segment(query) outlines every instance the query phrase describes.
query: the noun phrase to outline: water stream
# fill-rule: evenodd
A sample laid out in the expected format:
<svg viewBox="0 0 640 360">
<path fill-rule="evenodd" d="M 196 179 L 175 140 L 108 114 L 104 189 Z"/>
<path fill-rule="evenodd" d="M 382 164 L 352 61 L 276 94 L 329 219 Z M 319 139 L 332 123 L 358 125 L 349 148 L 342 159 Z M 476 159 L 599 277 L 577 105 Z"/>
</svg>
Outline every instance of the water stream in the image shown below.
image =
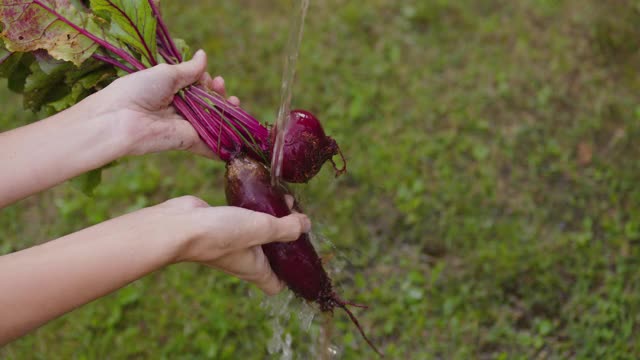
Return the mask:
<svg viewBox="0 0 640 360">
<path fill-rule="evenodd" d="M 307 359 L 336 360 L 342 357 L 343 348 L 332 342 L 333 336 L 333 325 L 334 321 L 332 313 L 322 313 L 316 306 L 296 297 L 292 291 L 286 290 L 277 296 L 265 298 L 261 305 L 271 317 L 270 324 L 273 333 L 268 343 L 268 352 L 274 359 L 287 360 L 302 360 Z M 330 275 L 340 273 L 348 263 L 329 239 L 317 233 L 310 233 L 311 241 L 316 249 L 327 249 L 333 256 L 325 265 Z M 288 330 L 292 326 L 302 331 L 294 338 Z"/>
<path fill-rule="evenodd" d="M 268 352 L 273 356 L 280 356 L 280 360 L 287 360 L 317 358 L 325 360 L 337 360 L 341 355 L 341 348 L 331 343 L 331 338 L 333 319 L 330 313 L 324 313 L 320 314 L 318 309 L 298 298 L 290 291 L 286 291 L 275 297 L 266 298 L 261 305 L 269 311 L 273 333 L 268 345 Z M 285 57 L 281 89 L 281 96 L 280 105 L 273 131 L 276 135 L 272 138 L 274 142 L 271 163 L 271 176 L 272 184 L 278 184 L 281 174 L 283 158 L 283 148 L 289 123 L 289 117 L 292 93 L 305 19 L 309 4 L 309 0 L 295 0 L 296 6 L 291 18 L 291 27 L 285 53 Z M 287 325 L 294 321 L 302 331 L 308 334 L 311 340 L 306 347 L 301 343 L 293 344 L 292 335 L 286 331 Z M 321 315 L 321 320 L 317 326 L 312 326 L 315 315 Z M 312 242 L 327 241 L 322 237 L 312 236 Z M 340 271 L 334 266 L 331 270 Z M 329 246 L 334 247 L 329 241 Z"/>
<path fill-rule="evenodd" d="M 295 0 L 297 5 L 291 17 L 291 27 L 287 45 L 285 51 L 285 58 L 281 88 L 281 98 L 280 105 L 274 127 L 275 135 L 273 139 L 274 143 L 271 162 L 271 176 L 272 184 L 276 185 L 281 176 L 281 172 L 283 157 L 283 148 L 289 121 L 289 117 L 293 85 L 296 72 L 296 67 L 304 26 L 305 19 L 310 0 Z"/>
</svg>

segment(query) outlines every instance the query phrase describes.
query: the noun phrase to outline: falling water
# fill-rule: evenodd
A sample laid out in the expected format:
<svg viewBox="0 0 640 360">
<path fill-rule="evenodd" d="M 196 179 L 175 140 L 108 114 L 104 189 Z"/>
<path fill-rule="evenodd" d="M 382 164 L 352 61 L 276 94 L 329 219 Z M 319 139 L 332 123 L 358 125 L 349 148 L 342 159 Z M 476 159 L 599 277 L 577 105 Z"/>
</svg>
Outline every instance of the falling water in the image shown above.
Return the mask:
<svg viewBox="0 0 640 360">
<path fill-rule="evenodd" d="M 263 306 L 269 309 L 272 317 L 271 324 L 273 335 L 268 345 L 268 350 L 271 355 L 280 354 L 281 360 L 291 360 L 295 358 L 292 348 L 292 338 L 290 333 L 285 332 L 285 328 L 290 319 L 292 313 L 296 314 L 298 324 L 304 331 L 312 333 L 312 337 L 316 340 L 311 343 L 308 351 L 313 358 L 319 357 L 329 360 L 338 359 L 341 354 L 341 348 L 330 343 L 331 334 L 331 316 L 326 313 L 323 317 L 323 323 L 320 330 L 320 334 L 313 335 L 312 322 L 318 311 L 304 301 L 294 298 L 293 293 L 286 291 L 286 295 L 270 298 L 263 302 Z M 281 100 L 274 129 L 275 133 L 271 164 L 271 176 L 272 182 L 275 186 L 280 179 L 283 159 L 283 147 L 289 123 L 289 117 L 293 85 L 296 72 L 296 66 L 304 27 L 304 23 L 310 0 L 299 0 L 291 19 L 291 27 L 286 50 L 281 91 Z M 302 355 L 301 360 L 309 356 Z"/>
<path fill-rule="evenodd" d="M 270 326 L 273 333 L 267 348 L 271 358 L 283 360 L 298 360 L 305 359 L 336 360 L 342 357 L 343 347 L 331 342 L 333 331 L 333 313 L 321 313 L 317 307 L 295 296 L 293 292 L 287 290 L 276 296 L 265 298 L 261 305 L 270 316 Z M 336 251 L 335 246 L 325 237 L 317 233 L 312 232 L 310 236 L 315 247 L 320 249 L 320 245 L 331 248 Z M 339 273 L 346 264 L 339 255 L 326 264 L 330 273 Z M 287 329 L 292 325 L 307 333 L 311 341 L 306 342 L 294 337 Z"/>
<path fill-rule="evenodd" d="M 285 58 L 282 83 L 281 92 L 281 99 L 274 129 L 276 135 L 275 136 L 271 162 L 271 178 L 274 185 L 277 183 L 281 175 L 281 171 L 283 158 L 283 147 L 289 120 L 290 107 L 292 95 L 292 91 L 300 45 L 303 33 L 305 19 L 310 0 L 299 0 L 296 10 L 292 13 L 290 34 L 285 52 Z"/>
</svg>

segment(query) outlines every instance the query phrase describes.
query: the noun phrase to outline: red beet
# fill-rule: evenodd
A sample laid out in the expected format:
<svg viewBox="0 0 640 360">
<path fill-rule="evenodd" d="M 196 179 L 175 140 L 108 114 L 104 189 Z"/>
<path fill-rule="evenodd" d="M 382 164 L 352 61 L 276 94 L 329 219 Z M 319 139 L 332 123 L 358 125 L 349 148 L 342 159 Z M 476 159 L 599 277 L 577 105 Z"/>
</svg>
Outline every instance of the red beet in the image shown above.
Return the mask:
<svg viewBox="0 0 640 360">
<path fill-rule="evenodd" d="M 269 261 L 272 268 L 277 276 L 286 283 L 295 294 L 309 301 L 317 302 L 322 311 L 332 311 L 336 306 L 344 309 L 355 324 L 366 341 L 378 354 L 382 355 L 366 336 L 359 323 L 355 317 L 345 305 L 351 305 L 359 307 L 365 307 L 341 300 L 333 290 L 331 281 L 323 267 L 320 259 L 311 243 L 307 234 L 302 234 L 296 241 L 285 243 L 274 243 L 263 245 L 263 250 Z M 271 186 L 270 171 L 262 163 L 244 156 L 237 156 L 227 163 L 227 167 L 225 187 L 228 204 L 269 214 L 278 217 L 283 217 L 292 213 L 285 202 L 285 196 L 288 192 L 286 188 Z"/>
<path fill-rule="evenodd" d="M 337 176 L 346 171 L 346 163 L 338 145 L 335 140 L 326 135 L 318 119 L 310 112 L 303 110 L 293 110 L 290 114 L 290 119 L 283 148 L 283 160 L 281 172 L 282 179 L 288 182 L 295 183 L 306 183 L 319 172 L 323 164 L 328 160 L 332 162 Z M 342 158 L 344 165 L 342 169 L 338 169 L 332 157 L 339 154 Z"/>
</svg>

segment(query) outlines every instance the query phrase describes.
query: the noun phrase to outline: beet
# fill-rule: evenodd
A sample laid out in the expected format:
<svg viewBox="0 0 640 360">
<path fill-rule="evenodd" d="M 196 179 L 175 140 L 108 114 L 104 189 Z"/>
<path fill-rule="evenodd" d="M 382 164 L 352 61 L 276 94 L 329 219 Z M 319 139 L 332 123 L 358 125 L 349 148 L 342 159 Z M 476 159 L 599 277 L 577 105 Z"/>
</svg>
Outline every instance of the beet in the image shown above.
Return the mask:
<svg viewBox="0 0 640 360">
<path fill-rule="evenodd" d="M 318 173 L 325 162 L 330 160 L 336 172 L 336 177 L 346 171 L 346 162 L 336 141 L 325 134 L 320 122 L 313 114 L 305 110 L 294 110 L 290 112 L 290 119 L 283 148 L 283 160 L 281 172 L 281 178 L 285 181 L 292 183 L 306 183 Z M 338 169 L 332 157 L 339 154 L 344 164 L 342 169 Z"/>
<path fill-rule="evenodd" d="M 309 239 L 308 234 L 302 234 L 296 241 L 284 243 L 273 243 L 262 245 L 263 250 L 275 274 L 297 295 L 308 301 L 317 302 L 322 312 L 332 312 L 335 307 L 343 308 L 357 327 L 366 341 L 378 354 L 382 355 L 366 336 L 357 319 L 346 306 L 366 307 L 341 300 L 333 290 L 331 281 L 323 267 L 320 259 Z M 269 214 L 278 217 L 284 217 L 291 213 L 284 196 L 290 192 L 283 186 L 272 186 L 269 169 L 263 164 L 246 156 L 240 155 L 230 160 L 227 164 L 225 183 L 226 198 L 229 205 L 240 207 Z"/>
</svg>

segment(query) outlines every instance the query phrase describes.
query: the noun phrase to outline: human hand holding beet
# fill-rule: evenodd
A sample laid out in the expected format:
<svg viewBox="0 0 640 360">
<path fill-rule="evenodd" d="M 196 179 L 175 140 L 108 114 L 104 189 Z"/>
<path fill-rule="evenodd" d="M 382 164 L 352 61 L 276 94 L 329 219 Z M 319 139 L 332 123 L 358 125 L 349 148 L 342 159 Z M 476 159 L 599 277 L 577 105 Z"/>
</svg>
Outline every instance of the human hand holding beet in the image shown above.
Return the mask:
<svg viewBox="0 0 640 360">
<path fill-rule="evenodd" d="M 223 78 L 219 76 L 213 78 L 206 72 L 207 60 L 206 54 L 200 50 L 188 61 L 175 65 L 161 64 L 117 79 L 103 90 L 92 95 L 77 106 L 92 114 L 100 116 L 114 125 L 113 133 L 126 139 L 126 155 L 140 155 L 168 150 L 187 150 L 197 154 L 213 158 L 215 154 L 206 146 L 192 126 L 179 115 L 171 105 L 174 96 L 183 88 L 196 83 L 213 92 L 226 97 L 226 91 Z M 239 106 L 240 102 L 237 97 L 231 96 L 227 100 L 230 105 Z"/>
<path fill-rule="evenodd" d="M 231 206 L 210 207 L 203 201 L 194 197 L 184 197 L 171 200 L 159 206 L 173 218 L 183 218 L 184 222 L 178 221 L 180 229 L 194 229 L 178 249 L 175 261 L 187 261 L 198 262 L 217 269 L 246 281 L 253 283 L 268 295 L 274 295 L 284 289 L 285 285 L 272 270 L 261 246 L 273 242 L 287 242 L 296 240 L 302 234 L 310 231 L 311 223 L 306 216 L 295 212 L 287 217 L 277 218 L 264 213 Z M 293 199 L 289 198 L 288 203 L 291 208 Z"/>
</svg>

